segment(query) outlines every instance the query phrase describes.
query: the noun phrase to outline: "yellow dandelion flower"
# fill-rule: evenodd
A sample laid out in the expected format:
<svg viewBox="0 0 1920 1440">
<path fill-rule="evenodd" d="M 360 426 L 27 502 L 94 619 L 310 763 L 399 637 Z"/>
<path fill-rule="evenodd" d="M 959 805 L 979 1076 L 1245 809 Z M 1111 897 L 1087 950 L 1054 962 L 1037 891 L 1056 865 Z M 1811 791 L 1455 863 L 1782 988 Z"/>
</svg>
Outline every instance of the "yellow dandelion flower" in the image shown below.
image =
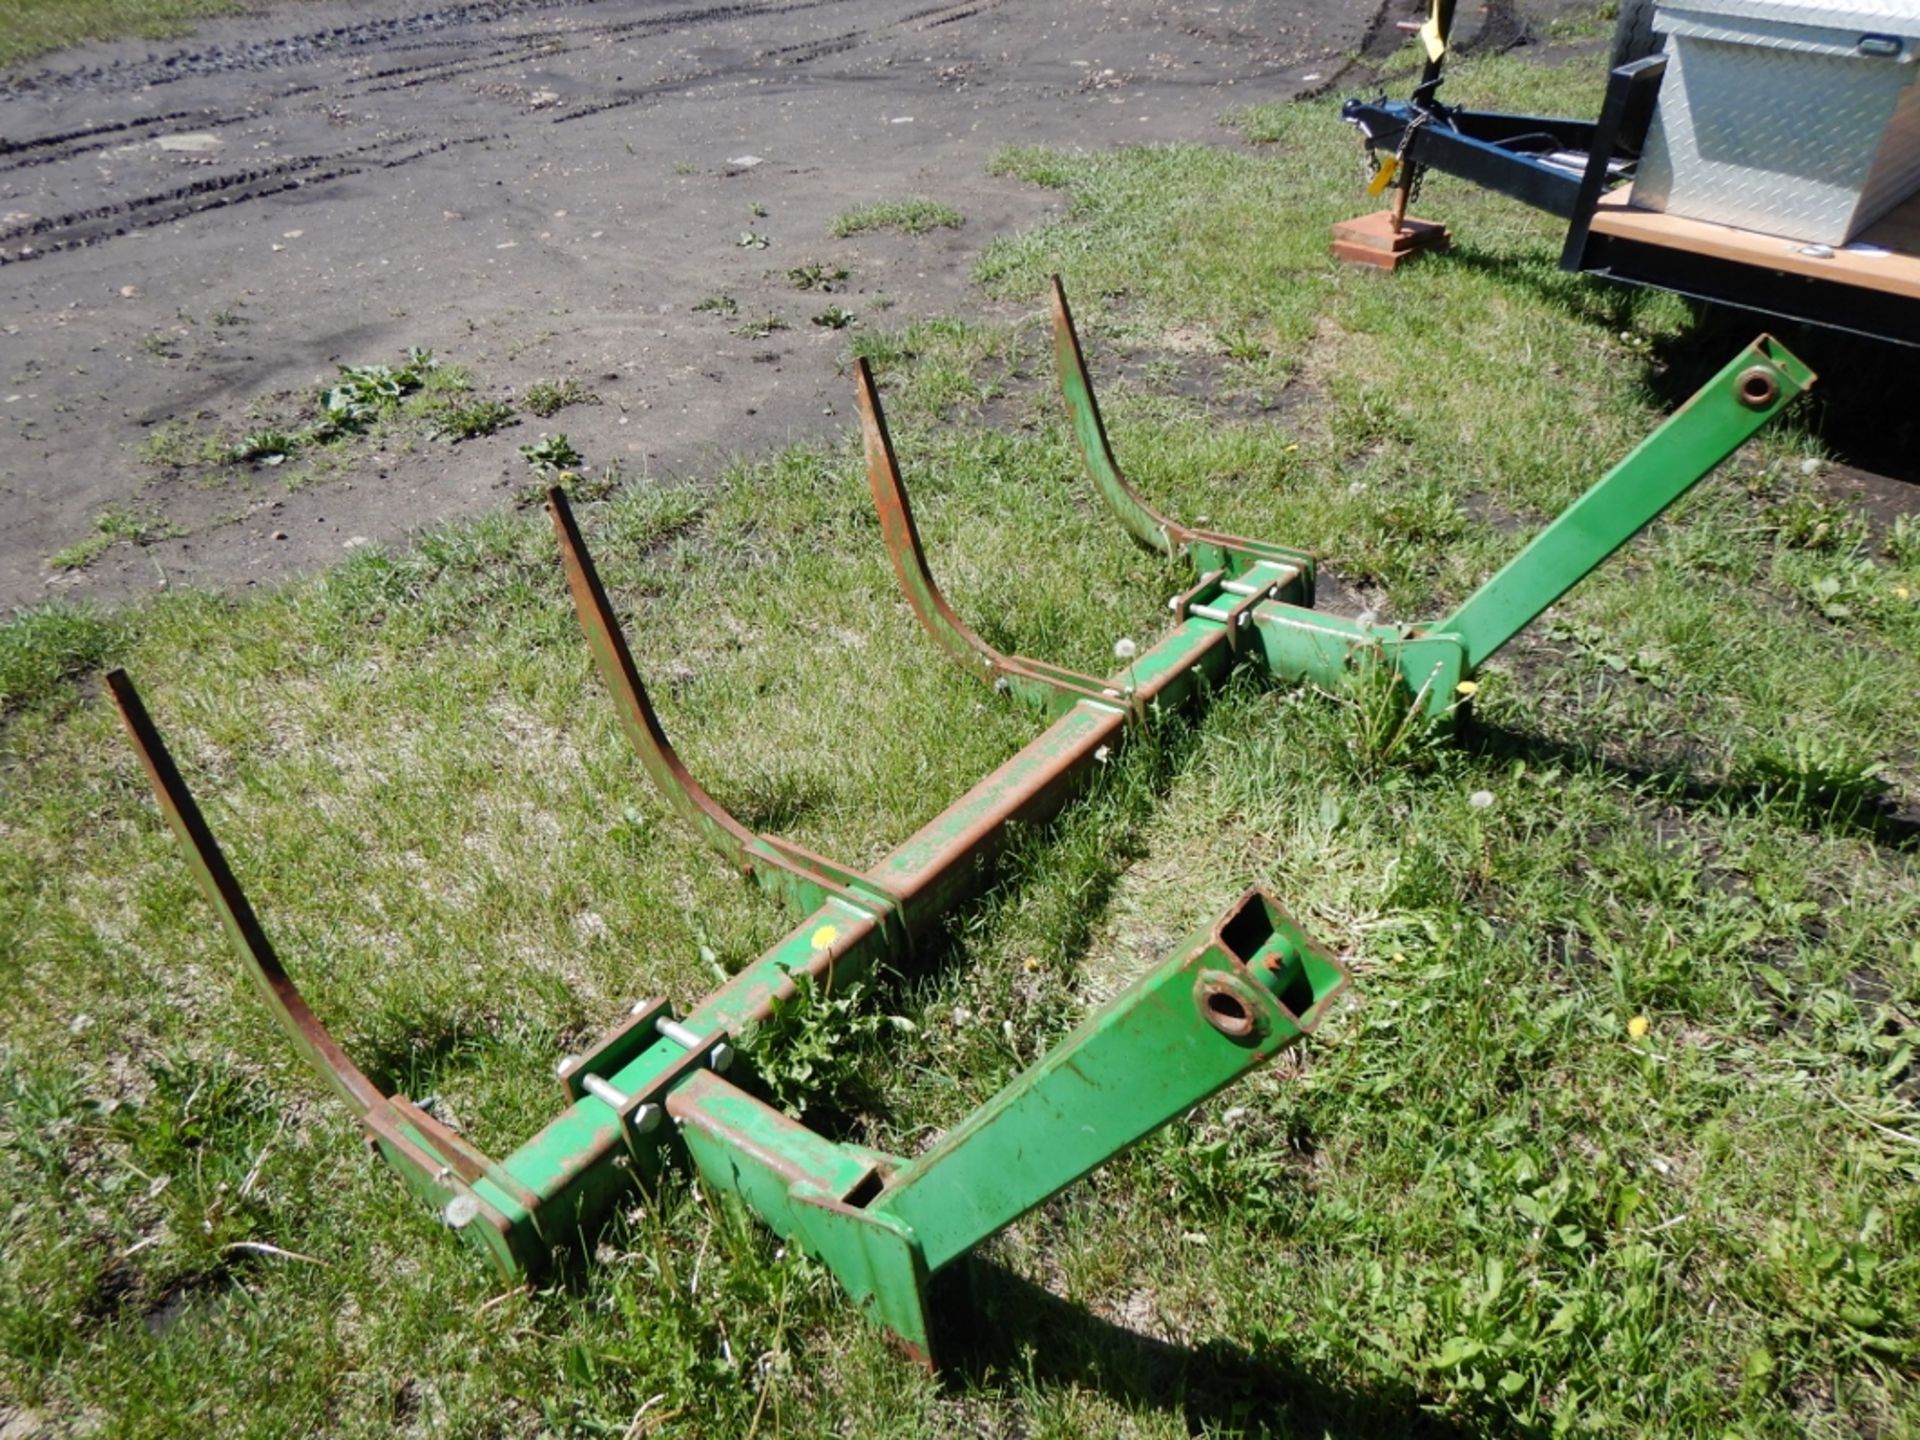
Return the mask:
<svg viewBox="0 0 1920 1440">
<path fill-rule="evenodd" d="M 1650 1028 L 1650 1023 L 1645 1015 L 1635 1015 L 1628 1021 L 1627 1030 L 1630 1037 L 1637 1040 L 1646 1036 Z"/>
<path fill-rule="evenodd" d="M 837 940 L 839 933 L 836 927 L 832 925 L 822 925 L 810 936 L 810 943 L 815 950 L 823 950 L 828 948 Z"/>
<path fill-rule="evenodd" d="M 1455 687 L 1456 693 L 1463 697 L 1470 697 L 1477 693 L 1480 687 L 1477 681 L 1469 679 L 1462 679 Z"/>
</svg>

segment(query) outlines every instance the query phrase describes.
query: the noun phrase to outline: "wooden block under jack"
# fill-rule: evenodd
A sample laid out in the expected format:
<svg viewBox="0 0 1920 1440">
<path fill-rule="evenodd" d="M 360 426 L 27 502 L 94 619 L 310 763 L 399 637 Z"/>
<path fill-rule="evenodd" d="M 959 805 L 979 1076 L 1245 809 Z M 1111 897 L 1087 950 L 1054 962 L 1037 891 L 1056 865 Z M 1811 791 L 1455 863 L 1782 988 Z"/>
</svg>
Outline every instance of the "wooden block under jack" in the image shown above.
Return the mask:
<svg viewBox="0 0 1920 1440">
<path fill-rule="evenodd" d="M 1333 225 L 1332 253 L 1347 263 L 1368 265 L 1391 271 L 1424 251 L 1448 249 L 1450 240 L 1446 226 L 1442 223 L 1408 217 L 1402 221 L 1400 232 L 1394 233 L 1392 212 L 1384 210 Z"/>
</svg>

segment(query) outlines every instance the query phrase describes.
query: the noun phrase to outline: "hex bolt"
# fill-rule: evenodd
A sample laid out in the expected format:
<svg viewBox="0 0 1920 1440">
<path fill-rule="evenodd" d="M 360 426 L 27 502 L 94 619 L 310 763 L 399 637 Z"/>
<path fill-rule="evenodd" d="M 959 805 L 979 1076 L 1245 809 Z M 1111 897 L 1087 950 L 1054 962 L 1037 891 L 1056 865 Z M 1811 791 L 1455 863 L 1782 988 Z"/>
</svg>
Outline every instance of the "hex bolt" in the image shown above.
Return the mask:
<svg viewBox="0 0 1920 1440">
<path fill-rule="evenodd" d="M 657 1033 L 687 1050 L 697 1050 L 706 1043 L 705 1039 L 678 1022 L 662 1017 L 655 1021 Z M 711 1065 L 716 1072 L 724 1071 L 730 1067 L 733 1057 L 733 1049 L 729 1043 L 723 1040 L 716 1044 L 711 1054 Z"/>
<path fill-rule="evenodd" d="M 639 1133 L 648 1133 L 658 1128 L 664 1117 L 664 1111 L 660 1105 L 650 1102 L 644 1102 L 636 1109 L 631 1121 L 632 1128 Z"/>
<path fill-rule="evenodd" d="M 579 1056 L 565 1055 L 555 1065 L 555 1073 L 558 1078 L 565 1079 L 579 1063 Z"/>
</svg>

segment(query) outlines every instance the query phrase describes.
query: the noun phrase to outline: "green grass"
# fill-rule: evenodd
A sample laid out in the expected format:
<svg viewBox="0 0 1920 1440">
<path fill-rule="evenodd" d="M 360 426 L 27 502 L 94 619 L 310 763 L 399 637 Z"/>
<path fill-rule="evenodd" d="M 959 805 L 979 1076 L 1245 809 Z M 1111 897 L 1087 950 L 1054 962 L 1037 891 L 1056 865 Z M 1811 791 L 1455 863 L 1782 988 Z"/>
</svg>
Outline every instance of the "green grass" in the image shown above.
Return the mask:
<svg viewBox="0 0 1920 1440">
<path fill-rule="evenodd" d="M 108 40 L 134 36 L 159 39 L 187 33 L 196 19 L 244 12 L 249 7 L 240 0 L 12 0 L 0 13 L 0 66 L 11 66 L 53 50 L 91 40 Z"/>
<path fill-rule="evenodd" d="M 708 858 L 649 788 L 588 665 L 543 518 L 498 514 L 246 599 L 174 592 L 116 616 L 45 609 L 0 629 L 0 938 L 13 962 L 0 1068 L 0 1395 L 46 1423 L 175 1436 L 235 1414 L 259 1434 L 1037 1435 L 1906 1435 L 1920 1427 L 1920 1133 L 1912 1043 L 1920 1002 L 1920 897 L 1909 818 L 1920 795 L 1920 548 L 1802 473 L 1816 442 L 1790 424 L 1767 433 L 1483 672 L 1478 729 L 1457 746 L 1422 743 L 1365 685 L 1335 696 L 1237 678 L 1199 719 L 1167 718 L 1120 750 L 1060 824 L 1020 836 L 994 887 L 858 1015 L 811 995 L 756 1040 L 788 1101 L 862 1142 L 914 1154 L 1249 884 L 1263 884 L 1353 970 L 1351 998 L 1292 1059 L 1205 1104 L 991 1243 L 974 1280 L 982 1330 L 945 1384 L 903 1367 L 815 1266 L 676 1173 L 549 1288 L 510 1295 L 358 1149 L 351 1125 L 274 1033 L 233 963 L 90 676 L 111 661 L 131 669 L 308 998 L 362 1062 L 499 1152 L 554 1113 L 553 1064 L 650 992 L 687 1004 L 782 933 L 787 917 Z M 1156 504 L 1219 528 L 1304 545 L 1386 617 L 1430 615 L 1460 597 L 1659 419 L 1663 370 L 1690 362 L 1683 307 L 1558 276 L 1547 223 L 1433 180 L 1458 248 L 1387 280 L 1330 264 L 1323 221 L 1358 208 L 1351 136 L 1323 104 L 1242 116 L 1264 146 L 1018 154 L 1007 163 L 1065 192 L 1063 221 L 989 247 L 982 279 L 1030 319 L 1008 327 L 940 321 L 854 340 L 879 370 L 930 557 L 960 611 L 1000 647 L 1104 673 L 1117 638 L 1152 639 L 1181 576 L 1127 542 L 1090 496 L 1045 381 L 1044 276 L 1067 274 L 1121 458 Z M 896 594 L 852 435 L 738 467 L 708 487 L 631 488 L 581 514 L 657 704 L 691 769 L 745 821 L 857 866 L 873 860 L 1036 733 L 1037 720 L 943 664 Z M 1574 108 L 1584 77 L 1500 60 L 1462 68 L 1458 99 Z"/>
<path fill-rule="evenodd" d="M 50 568 L 60 570 L 82 569 L 120 542 L 142 545 L 184 533 L 167 522 L 120 509 L 109 509 L 96 515 L 92 533 L 48 557 L 47 563 Z"/>
<path fill-rule="evenodd" d="M 599 396 L 576 379 L 570 377 L 556 382 L 537 382 L 527 387 L 522 396 L 522 404 L 530 413 L 543 418 L 550 417 L 561 409 L 584 404 L 599 404 Z"/>
<path fill-rule="evenodd" d="M 449 404 L 435 415 L 431 423 L 431 433 L 452 443 L 489 435 L 512 423 L 515 415 L 511 405 L 503 401 L 474 400 L 469 402 Z"/>
<path fill-rule="evenodd" d="M 964 224 L 964 215 L 951 207 L 919 196 L 878 202 L 850 209 L 833 218 L 828 229 L 835 238 L 844 238 L 860 233 L 884 229 L 896 229 L 908 234 L 922 234 L 937 228 L 958 228 Z"/>
</svg>

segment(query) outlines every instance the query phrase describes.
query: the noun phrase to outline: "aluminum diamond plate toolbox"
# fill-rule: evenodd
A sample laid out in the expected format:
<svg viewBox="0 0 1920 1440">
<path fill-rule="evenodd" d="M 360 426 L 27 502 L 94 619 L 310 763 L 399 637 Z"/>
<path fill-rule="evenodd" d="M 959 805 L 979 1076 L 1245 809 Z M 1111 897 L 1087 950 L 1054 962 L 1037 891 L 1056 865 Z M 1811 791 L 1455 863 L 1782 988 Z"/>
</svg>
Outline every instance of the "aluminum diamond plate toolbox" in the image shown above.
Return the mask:
<svg viewBox="0 0 1920 1440">
<path fill-rule="evenodd" d="M 1668 36 L 1669 64 L 1633 193 L 1637 206 L 1828 245 L 1842 245 L 1920 187 L 1920 0 L 1682 0 L 1658 8 L 1656 28 Z"/>
</svg>

